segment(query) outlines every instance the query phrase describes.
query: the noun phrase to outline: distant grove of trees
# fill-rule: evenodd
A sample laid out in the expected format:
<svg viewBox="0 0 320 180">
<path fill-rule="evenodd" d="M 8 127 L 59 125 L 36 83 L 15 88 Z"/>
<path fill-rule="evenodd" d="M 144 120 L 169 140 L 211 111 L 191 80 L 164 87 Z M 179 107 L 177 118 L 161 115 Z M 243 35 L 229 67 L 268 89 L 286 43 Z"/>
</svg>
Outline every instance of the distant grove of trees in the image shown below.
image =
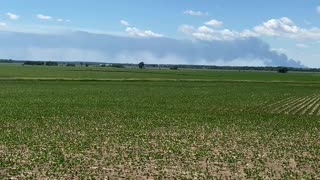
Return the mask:
<svg viewBox="0 0 320 180">
<path fill-rule="evenodd" d="M 14 61 L 10 59 L 0 59 L 0 63 L 13 63 Z"/>
<path fill-rule="evenodd" d="M 42 61 L 26 61 L 22 64 L 24 65 L 39 66 L 45 66 L 43 65 L 50 66 L 58 66 L 58 62 L 46 61 L 48 62 Z"/>
<path fill-rule="evenodd" d="M 280 67 L 278 70 L 279 73 L 286 73 L 290 70 L 286 67 Z"/>
<path fill-rule="evenodd" d="M 67 63 L 66 66 L 69 67 L 75 67 L 77 65 L 73 63 Z"/>
<path fill-rule="evenodd" d="M 32 65 L 33 66 L 38 65 L 42 66 L 40 65 L 45 65 L 45 62 L 41 61 L 26 61 L 22 64 L 25 65 Z"/>
<path fill-rule="evenodd" d="M 170 70 L 178 70 L 179 67 L 177 66 L 174 66 L 170 67 Z"/>
<path fill-rule="evenodd" d="M 124 68 L 126 67 L 122 64 L 111 64 L 110 67 L 117 68 Z M 105 65 L 105 67 L 106 67 L 106 66 Z"/>
<path fill-rule="evenodd" d="M 45 62 L 45 65 L 48 66 L 58 66 L 58 62 L 54 62 L 48 61 L 50 62 Z"/>
</svg>

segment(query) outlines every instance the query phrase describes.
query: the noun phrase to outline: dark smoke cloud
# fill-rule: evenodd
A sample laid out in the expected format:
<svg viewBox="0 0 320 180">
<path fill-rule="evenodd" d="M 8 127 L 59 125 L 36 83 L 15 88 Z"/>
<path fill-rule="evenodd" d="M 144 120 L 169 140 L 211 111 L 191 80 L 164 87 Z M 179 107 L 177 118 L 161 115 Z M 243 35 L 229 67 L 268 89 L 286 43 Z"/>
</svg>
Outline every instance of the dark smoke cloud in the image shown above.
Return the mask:
<svg viewBox="0 0 320 180">
<path fill-rule="evenodd" d="M 135 63 L 139 61 L 144 61 L 148 63 L 173 63 L 171 64 L 180 63 L 192 64 L 231 65 L 244 65 L 285 66 L 296 67 L 304 67 L 300 62 L 290 59 L 284 54 L 279 54 L 278 52 L 272 51 L 269 45 L 261 40 L 254 38 L 239 39 L 230 41 L 214 41 L 210 42 L 198 41 L 180 40 L 165 38 L 148 38 L 144 39 L 140 38 L 123 37 L 108 35 L 83 32 L 76 32 L 61 34 L 40 34 L 9 32 L 0 32 L 0 58 L 24 59 L 66 61 L 77 61 L 81 60 L 90 61 L 119 62 L 130 62 Z"/>
</svg>

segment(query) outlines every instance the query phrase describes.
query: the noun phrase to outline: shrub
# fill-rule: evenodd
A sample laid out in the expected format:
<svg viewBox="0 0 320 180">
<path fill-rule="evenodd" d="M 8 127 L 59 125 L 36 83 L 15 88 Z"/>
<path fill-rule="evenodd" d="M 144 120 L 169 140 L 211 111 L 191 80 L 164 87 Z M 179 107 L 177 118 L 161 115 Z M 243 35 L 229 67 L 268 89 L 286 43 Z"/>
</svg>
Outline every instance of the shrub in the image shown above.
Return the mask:
<svg viewBox="0 0 320 180">
<path fill-rule="evenodd" d="M 66 66 L 69 67 L 75 67 L 77 65 L 72 63 L 67 63 Z"/>
<path fill-rule="evenodd" d="M 112 64 L 111 67 L 116 68 L 125 68 L 124 65 L 120 64 Z"/>
<path fill-rule="evenodd" d="M 282 67 L 278 69 L 278 72 L 281 73 L 287 73 L 289 71 L 288 68 L 284 67 Z"/>
<path fill-rule="evenodd" d="M 48 66 L 58 66 L 58 62 L 54 62 L 48 61 L 50 62 L 46 62 L 45 65 Z"/>
<path fill-rule="evenodd" d="M 178 70 L 178 66 L 173 66 L 169 68 L 171 69 L 169 70 Z"/>
<path fill-rule="evenodd" d="M 144 62 L 140 62 L 138 65 L 140 69 L 143 69 L 145 65 Z"/>
<path fill-rule="evenodd" d="M 41 61 L 25 61 L 23 65 L 33 65 L 31 66 L 37 65 L 41 65 L 39 66 L 44 65 L 45 65 L 45 62 Z"/>
</svg>

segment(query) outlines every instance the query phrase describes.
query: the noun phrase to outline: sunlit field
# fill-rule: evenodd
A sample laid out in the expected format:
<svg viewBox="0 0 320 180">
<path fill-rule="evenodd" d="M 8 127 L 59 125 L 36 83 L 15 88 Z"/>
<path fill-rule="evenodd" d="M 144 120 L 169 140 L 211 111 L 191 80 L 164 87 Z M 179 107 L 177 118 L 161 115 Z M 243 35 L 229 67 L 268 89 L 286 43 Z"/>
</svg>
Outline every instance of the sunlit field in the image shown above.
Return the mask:
<svg viewBox="0 0 320 180">
<path fill-rule="evenodd" d="M 71 179 L 78 178 L 115 179 L 119 178 L 146 179 L 189 179 L 232 178 L 236 179 L 259 178 L 263 179 L 296 178 L 319 179 L 320 170 L 320 73 L 296 73 L 280 74 L 273 72 L 253 72 L 194 70 L 120 69 L 84 67 L 33 67 L 14 65 L 0 65 L 0 178 L 54 178 Z"/>
</svg>

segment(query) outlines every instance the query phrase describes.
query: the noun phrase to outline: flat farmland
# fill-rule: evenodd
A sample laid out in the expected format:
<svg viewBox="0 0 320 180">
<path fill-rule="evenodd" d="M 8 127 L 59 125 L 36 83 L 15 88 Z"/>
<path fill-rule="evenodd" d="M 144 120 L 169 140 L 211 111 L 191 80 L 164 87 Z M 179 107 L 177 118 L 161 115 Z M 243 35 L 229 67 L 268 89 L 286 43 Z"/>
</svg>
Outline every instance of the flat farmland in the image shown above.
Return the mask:
<svg viewBox="0 0 320 180">
<path fill-rule="evenodd" d="M 117 81 L 122 80 L 141 80 L 148 81 L 146 80 L 154 81 L 158 80 L 163 81 L 167 80 L 194 81 L 243 81 L 276 82 L 291 82 L 302 83 L 306 82 L 311 83 L 319 83 L 320 73 L 304 73 L 300 72 L 285 74 L 279 74 L 275 72 L 269 72 L 257 71 L 253 72 L 245 71 L 238 72 L 238 71 L 203 70 L 178 70 L 178 71 L 163 69 L 145 69 L 142 71 L 138 69 L 122 68 L 110 68 L 88 67 L 89 68 L 81 67 L 54 67 L 32 66 L 23 66 L 20 64 L 0 64 L 0 77 L 2 80 L 11 79 L 45 79 L 53 80 L 51 79 L 64 80 L 113 80 Z"/>
<path fill-rule="evenodd" d="M 0 67 L 0 177 L 7 179 L 11 178 L 26 179 L 56 178 L 61 179 L 116 179 L 120 178 L 135 179 L 228 179 L 241 179 L 256 178 L 264 179 L 297 178 L 316 179 L 320 178 L 320 76 L 316 73 L 295 73 L 281 74 L 266 72 L 204 71 L 180 70 L 176 71 L 162 70 L 146 70 L 99 68 L 27 67 L 6 65 Z"/>
</svg>

